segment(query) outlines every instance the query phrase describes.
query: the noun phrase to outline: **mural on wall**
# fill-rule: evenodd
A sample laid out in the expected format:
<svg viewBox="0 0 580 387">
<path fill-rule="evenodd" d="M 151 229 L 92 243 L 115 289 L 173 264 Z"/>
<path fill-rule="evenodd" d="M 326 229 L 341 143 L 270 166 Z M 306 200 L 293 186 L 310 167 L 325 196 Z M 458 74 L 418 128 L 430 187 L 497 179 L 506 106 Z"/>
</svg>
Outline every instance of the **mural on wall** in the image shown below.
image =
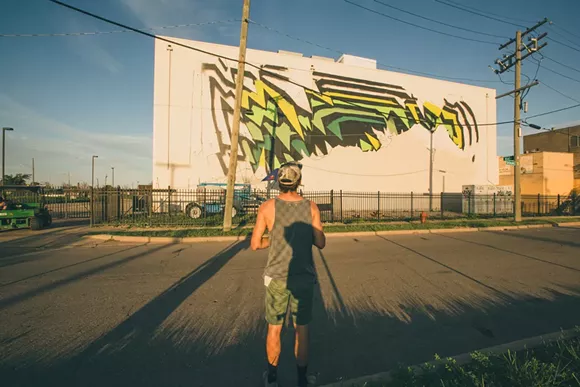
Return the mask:
<svg viewBox="0 0 580 387">
<path fill-rule="evenodd" d="M 473 111 L 465 101 L 451 102 L 444 100 L 444 105 L 440 107 L 429 102 L 420 102 L 400 86 L 312 71 L 312 88 L 299 87 L 284 74 L 288 69 L 283 67 L 264 65 L 261 70 L 246 71 L 242 102 L 242 121 L 250 135 L 240 135 L 240 149 L 239 160 L 248 162 L 255 172 L 259 167 L 276 168 L 284 162 L 300 160 L 305 157 L 326 156 L 334 147 L 357 147 L 363 152 L 378 151 L 384 145 L 380 138 L 384 135 L 399 135 L 418 125 L 431 132 L 443 127 L 448 132 L 449 138 L 458 149 L 463 150 L 479 140 L 479 129 Z M 220 161 L 223 172 L 227 173 L 230 146 L 221 136 L 231 134 L 230 117 L 233 113 L 236 69 L 228 66 L 220 59 L 217 63 L 203 65 L 204 72 L 208 72 L 212 104 L 212 111 L 216 133 L 220 149 Z M 247 86 L 250 79 L 253 89 Z M 226 128 L 219 122 L 225 122 Z"/>
</svg>

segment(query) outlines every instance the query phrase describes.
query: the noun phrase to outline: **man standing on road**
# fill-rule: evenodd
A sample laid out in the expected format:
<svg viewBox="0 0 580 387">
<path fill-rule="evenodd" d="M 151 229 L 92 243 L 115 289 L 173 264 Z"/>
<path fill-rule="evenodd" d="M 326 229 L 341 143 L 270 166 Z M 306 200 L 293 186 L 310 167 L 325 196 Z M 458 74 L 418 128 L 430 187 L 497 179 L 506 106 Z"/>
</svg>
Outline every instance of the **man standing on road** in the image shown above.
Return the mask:
<svg viewBox="0 0 580 387">
<path fill-rule="evenodd" d="M 316 204 L 304 198 L 297 193 L 302 177 L 300 164 L 288 163 L 281 166 L 278 171 L 279 196 L 263 203 L 259 209 L 251 241 L 252 250 L 269 248 L 268 260 L 264 275 L 264 281 L 266 288 L 266 300 L 265 305 L 268 328 L 266 343 L 268 370 L 264 375 L 265 386 L 277 386 L 277 368 L 281 351 L 280 336 L 288 306 L 294 319 L 295 335 L 295 354 L 297 362 L 298 387 L 308 386 L 307 375 L 309 335 L 308 326 L 312 317 L 313 296 L 316 277 L 311 246 L 323 249 L 326 242 L 321 221 L 320 212 Z M 263 238 L 266 228 L 269 232 L 269 238 Z"/>
</svg>

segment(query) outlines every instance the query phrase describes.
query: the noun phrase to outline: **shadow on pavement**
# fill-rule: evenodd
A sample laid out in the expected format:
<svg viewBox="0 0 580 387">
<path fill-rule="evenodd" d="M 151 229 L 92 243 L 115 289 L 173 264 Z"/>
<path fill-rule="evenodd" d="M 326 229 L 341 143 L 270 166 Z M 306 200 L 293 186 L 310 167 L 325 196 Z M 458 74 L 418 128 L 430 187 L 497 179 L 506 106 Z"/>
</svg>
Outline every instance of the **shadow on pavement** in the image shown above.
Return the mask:
<svg viewBox="0 0 580 387">
<path fill-rule="evenodd" d="M 172 245 L 161 245 L 154 248 L 108 263 L 76 274 L 42 286 L 11 297 L 5 298 L 0 300 L 0 310 L 7 308 L 15 304 L 28 299 L 53 290 L 58 288 L 83 279 L 87 277 L 124 264 L 158 251 Z"/>
<path fill-rule="evenodd" d="M 71 264 L 63 266 L 50 270 L 26 277 L 18 280 L 3 284 L 0 284 L 0 288 L 12 285 L 45 275 L 77 266 L 105 258 L 131 250 L 142 246 L 144 245 L 136 245 L 121 250 L 117 250 L 107 254 L 81 261 Z M 11 263 L 12 265 L 17 264 L 25 262 L 28 262 L 28 260 L 19 260 Z M 4 264 L 0 263 L 0 267 L 9 266 L 9 264 Z M 42 258 L 48 258 L 51 256 L 46 256 Z"/>
<path fill-rule="evenodd" d="M 55 360 L 47 361 L 25 358 L 0 359 L 0 378 L 9 386 L 40 386 L 53 385 L 61 387 L 87 386 L 258 386 L 265 366 L 265 322 L 262 302 L 244 303 L 247 289 L 229 286 L 227 281 L 207 283 L 237 254 L 248 248 L 248 241 L 231 245 L 198 267 L 153 299 L 123 322 L 75 354 L 62 354 Z M 580 287 L 566 289 L 554 283 L 554 288 L 544 289 L 545 296 L 502 292 L 451 267 L 414 251 L 423 257 L 479 285 L 485 295 L 457 294 L 453 297 L 441 296 L 437 305 L 413 292 L 413 284 L 402 283 L 391 291 L 397 294 L 396 302 L 382 298 L 380 294 L 364 293 L 344 297 L 339 288 L 348 284 L 337 281 L 333 272 L 333 262 L 321 254 L 315 258 L 320 280 L 315 292 L 314 317 L 311 327 L 311 361 L 309 369 L 319 373 L 319 384 L 388 370 L 400 363 L 413 364 L 431 360 L 436 353 L 444 357 L 572 327 L 580 321 Z M 226 308 L 214 313 L 210 299 L 204 306 L 191 307 L 177 325 L 165 324 L 180 305 L 204 284 L 204 291 L 219 295 L 228 301 Z M 292 350 L 292 329 L 284 329 L 280 376 L 285 385 L 293 385 L 295 371 Z M 360 285 L 370 289 L 377 285 L 371 279 L 359 279 Z M 254 283 L 252 297 L 262 293 L 263 284 Z M 341 281 L 353 281 L 347 275 Z"/>
<path fill-rule="evenodd" d="M 580 272 L 580 269 L 560 264 L 539 258 L 524 254 L 513 251 L 506 249 L 501 248 L 488 244 L 476 242 L 456 237 L 453 237 L 446 234 L 436 234 L 440 236 L 447 238 L 466 243 L 468 243 L 485 247 L 499 251 L 505 252 L 528 259 L 559 267 L 562 268 L 578 272 Z"/>
<path fill-rule="evenodd" d="M 487 231 L 494 234 L 508 237 L 521 239 L 532 240 L 543 242 L 552 243 L 564 246 L 575 247 L 580 247 L 580 243 L 568 241 L 564 241 L 550 238 L 543 237 L 535 235 L 525 234 L 521 234 L 508 232 Z"/>
<path fill-rule="evenodd" d="M 395 245 L 407 250 L 415 254 L 447 269 L 461 276 L 470 280 L 477 284 L 490 290 L 500 297 L 504 297 L 505 295 L 504 293 L 491 286 L 484 283 L 460 271 L 437 260 L 419 252 L 409 247 L 382 236 L 377 236 L 380 238 Z"/>
<path fill-rule="evenodd" d="M 43 230 L 35 231 L 24 229 L 7 230 L 0 232 L 0 245 L 3 249 L 2 256 L 6 256 L 6 251 L 11 250 L 11 255 L 15 255 L 25 249 L 41 249 L 50 247 L 53 248 L 64 247 L 77 240 L 88 232 L 88 228 L 84 220 L 68 220 L 53 223 L 51 227 Z"/>
</svg>

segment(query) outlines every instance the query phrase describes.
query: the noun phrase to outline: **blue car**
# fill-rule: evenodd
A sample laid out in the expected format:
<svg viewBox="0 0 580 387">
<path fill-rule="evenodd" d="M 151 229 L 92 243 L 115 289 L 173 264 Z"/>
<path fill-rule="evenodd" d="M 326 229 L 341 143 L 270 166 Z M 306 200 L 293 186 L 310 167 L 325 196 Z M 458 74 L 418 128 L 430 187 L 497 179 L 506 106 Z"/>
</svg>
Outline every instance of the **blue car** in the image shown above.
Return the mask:
<svg viewBox="0 0 580 387">
<path fill-rule="evenodd" d="M 186 207 L 185 212 L 190 218 L 197 219 L 204 217 L 221 214 L 225 211 L 226 187 L 227 185 L 223 183 L 202 183 L 197 187 L 203 189 L 202 193 L 198 192 L 196 201 L 189 203 Z M 266 199 L 252 191 L 250 184 L 235 184 L 234 197 L 234 202 L 232 210 L 232 217 L 256 210 Z"/>
</svg>

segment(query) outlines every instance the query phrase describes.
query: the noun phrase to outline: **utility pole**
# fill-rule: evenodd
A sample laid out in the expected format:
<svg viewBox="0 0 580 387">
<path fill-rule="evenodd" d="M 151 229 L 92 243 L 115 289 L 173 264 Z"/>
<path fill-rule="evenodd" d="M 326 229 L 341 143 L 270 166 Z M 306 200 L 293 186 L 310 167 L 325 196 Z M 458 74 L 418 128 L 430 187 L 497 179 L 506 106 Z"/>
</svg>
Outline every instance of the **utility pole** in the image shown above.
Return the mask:
<svg viewBox="0 0 580 387">
<path fill-rule="evenodd" d="M 546 23 L 549 19 L 545 19 L 523 32 L 518 30 L 515 38 L 500 46 L 500 51 L 515 42 L 515 52 L 509 56 L 505 54 L 502 60 L 498 59 L 496 62 L 500 68 L 499 70 L 494 70 L 496 74 L 501 74 L 515 66 L 515 75 L 514 90 L 503 94 L 496 97 L 497 100 L 508 95 L 514 94 L 514 126 L 513 130 L 514 142 L 514 220 L 519 223 L 522 220 L 521 207 L 521 171 L 520 162 L 521 158 L 520 151 L 521 123 L 520 113 L 522 108 L 521 92 L 538 84 L 537 80 L 525 86 L 521 87 L 521 65 L 523 60 L 545 47 L 547 43 L 538 46 L 538 41 L 547 36 L 546 32 L 535 38 L 530 37 L 529 40 L 531 47 L 522 42 L 522 38 Z M 527 52 L 523 57 L 522 52 Z"/>
<path fill-rule="evenodd" d="M 32 158 L 32 185 L 35 185 L 36 184 L 35 175 L 35 160 L 36 159 Z"/>
<path fill-rule="evenodd" d="M 168 88 L 168 108 L 167 115 L 168 113 L 167 122 L 167 132 L 168 130 L 167 137 L 167 168 L 169 171 L 170 165 L 170 134 L 171 126 L 170 128 L 171 120 L 171 82 L 172 60 L 172 55 L 173 49 L 171 45 L 167 45 L 167 50 L 169 54 L 169 72 L 168 77 L 169 75 Z"/>
<path fill-rule="evenodd" d="M 520 120 L 521 102 L 521 77 L 521 30 L 516 32 L 515 52 L 516 56 L 515 69 L 515 77 L 514 88 L 515 92 L 514 99 L 514 125 L 513 129 L 514 147 L 514 219 L 517 223 L 521 221 L 521 182 L 520 159 L 520 148 L 521 126 Z"/>
<path fill-rule="evenodd" d="M 115 168 L 113 167 L 111 167 L 112 173 L 112 184 L 111 184 L 114 188 L 115 184 L 115 177 L 114 172 Z"/>
<path fill-rule="evenodd" d="M 5 179 L 5 164 L 6 146 L 6 141 L 5 132 L 8 131 L 12 131 L 15 129 L 8 127 L 3 127 L 2 130 L 2 174 L 1 178 L 2 182 L 2 185 L 4 185 Z"/>
<path fill-rule="evenodd" d="M 431 130 L 430 131 L 430 159 L 429 180 L 429 209 L 431 213 L 433 210 L 433 175 L 434 159 L 433 138 L 435 129 L 436 131 L 436 126 Z"/>
<path fill-rule="evenodd" d="M 91 196 L 90 217 L 90 227 L 92 227 L 94 222 L 94 182 L 95 176 L 94 178 L 95 163 L 95 159 L 99 157 L 97 155 L 93 155 L 92 158 L 92 164 L 91 185 Z"/>
<path fill-rule="evenodd" d="M 238 151 L 239 133 L 241 113 L 241 109 L 243 86 L 245 71 L 245 64 L 247 40 L 250 8 L 250 0 L 244 0 L 240 39 L 238 66 L 238 70 L 236 79 L 235 102 L 231 138 L 230 160 L 227 179 L 226 198 L 224 213 L 223 230 L 230 231 L 232 226 L 232 212 L 236 175 Z"/>
</svg>

